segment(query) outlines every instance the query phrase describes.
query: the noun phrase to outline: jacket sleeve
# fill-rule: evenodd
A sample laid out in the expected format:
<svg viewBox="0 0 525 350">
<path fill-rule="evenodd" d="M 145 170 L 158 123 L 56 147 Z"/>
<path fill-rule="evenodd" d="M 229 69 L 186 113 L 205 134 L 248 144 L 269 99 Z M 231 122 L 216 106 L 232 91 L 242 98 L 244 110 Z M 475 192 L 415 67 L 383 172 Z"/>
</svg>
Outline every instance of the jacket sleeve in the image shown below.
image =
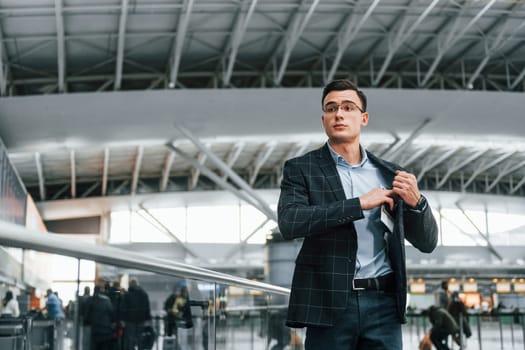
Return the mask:
<svg viewBox="0 0 525 350">
<path fill-rule="evenodd" d="M 278 204 L 278 223 L 280 231 L 284 239 L 292 239 L 302 237 L 306 237 L 326 233 L 339 226 L 347 224 L 364 217 L 363 213 L 360 207 L 360 202 L 358 198 L 354 198 L 340 201 L 336 201 L 324 203 L 323 199 L 329 190 L 322 188 L 316 188 L 305 174 L 301 166 L 291 161 L 287 161 L 284 166 L 280 197 Z"/>
<path fill-rule="evenodd" d="M 428 202 L 422 210 L 414 210 L 405 205 L 403 220 L 405 231 L 405 237 L 411 244 L 422 252 L 429 253 L 433 251 L 437 245 L 438 235 L 438 228 L 434 217 Z"/>
</svg>

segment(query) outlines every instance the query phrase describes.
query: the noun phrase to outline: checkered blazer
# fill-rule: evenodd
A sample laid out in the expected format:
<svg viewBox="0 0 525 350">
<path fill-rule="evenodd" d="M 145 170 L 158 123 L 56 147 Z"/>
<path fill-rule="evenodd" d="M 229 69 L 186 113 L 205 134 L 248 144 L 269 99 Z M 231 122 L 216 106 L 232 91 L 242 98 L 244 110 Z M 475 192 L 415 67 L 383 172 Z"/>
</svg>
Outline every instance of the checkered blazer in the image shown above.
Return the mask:
<svg viewBox="0 0 525 350">
<path fill-rule="evenodd" d="M 288 311 L 287 325 L 291 327 L 318 326 L 331 326 L 345 309 L 354 273 L 357 245 L 357 236 L 353 222 L 364 217 L 358 197 L 347 200 L 334 161 L 326 144 L 321 148 L 310 152 L 301 157 L 290 159 L 285 163 L 278 207 L 278 222 L 280 231 L 284 239 L 305 238 L 296 260 Z M 386 248 L 396 279 L 395 289 L 397 297 L 400 322 L 405 322 L 406 293 L 407 289 L 405 263 L 404 239 L 423 252 L 430 252 L 435 248 L 437 241 L 437 226 L 429 206 L 420 212 L 405 206 L 402 200 L 397 200 L 394 213 L 394 232 L 386 235 Z M 393 180 L 396 170 L 400 170 L 399 166 L 382 160 L 367 152 L 370 161 L 382 168 L 383 173 L 390 177 L 389 181 Z"/>
</svg>

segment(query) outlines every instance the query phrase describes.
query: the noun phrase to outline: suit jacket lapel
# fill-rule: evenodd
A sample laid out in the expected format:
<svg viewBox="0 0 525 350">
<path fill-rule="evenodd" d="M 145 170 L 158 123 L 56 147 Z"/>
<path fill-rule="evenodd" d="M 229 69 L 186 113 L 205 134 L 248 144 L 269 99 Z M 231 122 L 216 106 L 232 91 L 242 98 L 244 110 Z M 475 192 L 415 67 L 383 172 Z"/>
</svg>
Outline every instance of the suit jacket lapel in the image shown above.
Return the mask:
<svg viewBox="0 0 525 350">
<path fill-rule="evenodd" d="M 336 197 L 337 200 L 345 200 L 346 198 L 342 184 L 333 159 L 331 155 L 327 145 L 326 144 L 321 148 L 320 148 L 318 153 L 319 165 L 321 170 L 324 174 L 327 181 Z"/>
<path fill-rule="evenodd" d="M 377 157 L 373 154 L 367 151 L 367 155 L 372 162 L 382 167 L 393 174 L 398 170 L 402 170 L 402 168 L 397 165 L 393 163 L 388 162 L 382 159 Z"/>
</svg>

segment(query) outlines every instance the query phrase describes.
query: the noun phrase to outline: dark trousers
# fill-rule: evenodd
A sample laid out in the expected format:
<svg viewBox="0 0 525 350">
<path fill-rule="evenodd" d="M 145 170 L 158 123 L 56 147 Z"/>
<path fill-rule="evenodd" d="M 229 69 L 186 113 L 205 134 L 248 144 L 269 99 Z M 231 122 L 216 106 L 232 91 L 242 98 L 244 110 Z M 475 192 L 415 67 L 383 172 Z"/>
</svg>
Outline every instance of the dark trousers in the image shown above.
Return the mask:
<svg viewBox="0 0 525 350">
<path fill-rule="evenodd" d="M 142 334 L 144 327 L 144 322 L 137 323 L 133 322 L 125 322 L 124 338 L 125 338 L 124 345 L 125 343 L 124 349 L 129 350 L 134 350 L 136 345 L 138 350 L 144 350 L 145 348 L 143 343 Z"/>
<path fill-rule="evenodd" d="M 176 322 L 174 315 L 170 314 L 168 314 L 165 319 L 165 335 L 167 336 L 171 336 L 176 335 L 177 331 Z"/>
<path fill-rule="evenodd" d="M 91 350 L 113 350 L 113 339 L 112 335 L 92 335 L 91 340 Z"/>
<path fill-rule="evenodd" d="M 436 348 L 438 350 L 450 350 L 447 343 L 448 339 L 449 333 L 445 331 L 433 328 L 430 333 L 430 338 L 433 344 Z"/>
<path fill-rule="evenodd" d="M 319 327 L 308 327 L 306 333 L 305 350 L 347 350 L 351 349 L 360 350 L 402 350 L 402 343 L 401 324 L 398 316 L 395 295 L 380 291 L 356 291 L 350 293 L 347 307 L 342 316 L 332 327 L 323 328 Z"/>
</svg>

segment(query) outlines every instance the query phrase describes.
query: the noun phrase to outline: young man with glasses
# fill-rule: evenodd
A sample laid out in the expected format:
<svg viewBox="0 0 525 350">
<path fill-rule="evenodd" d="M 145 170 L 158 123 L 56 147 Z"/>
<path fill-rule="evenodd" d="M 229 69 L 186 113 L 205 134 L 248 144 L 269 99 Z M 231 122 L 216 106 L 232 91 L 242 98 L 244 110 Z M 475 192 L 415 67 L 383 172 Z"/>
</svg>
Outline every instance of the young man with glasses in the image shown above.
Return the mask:
<svg viewBox="0 0 525 350">
<path fill-rule="evenodd" d="M 360 142 L 361 130 L 368 122 L 367 102 L 365 94 L 351 81 L 344 79 L 330 82 L 323 90 L 322 103 L 322 123 L 329 140 L 323 147 L 285 162 L 278 208 L 278 222 L 281 233 L 285 239 L 305 238 L 297 257 L 288 310 L 287 325 L 291 327 L 307 327 L 305 350 L 329 349 L 342 350 L 402 349 L 401 325 L 405 320 L 406 295 L 407 291 L 404 243 L 405 238 L 422 252 L 432 252 L 437 242 L 437 225 L 425 198 L 420 194 L 415 176 L 403 170 L 397 165 L 379 158 L 368 152 Z"/>
</svg>

